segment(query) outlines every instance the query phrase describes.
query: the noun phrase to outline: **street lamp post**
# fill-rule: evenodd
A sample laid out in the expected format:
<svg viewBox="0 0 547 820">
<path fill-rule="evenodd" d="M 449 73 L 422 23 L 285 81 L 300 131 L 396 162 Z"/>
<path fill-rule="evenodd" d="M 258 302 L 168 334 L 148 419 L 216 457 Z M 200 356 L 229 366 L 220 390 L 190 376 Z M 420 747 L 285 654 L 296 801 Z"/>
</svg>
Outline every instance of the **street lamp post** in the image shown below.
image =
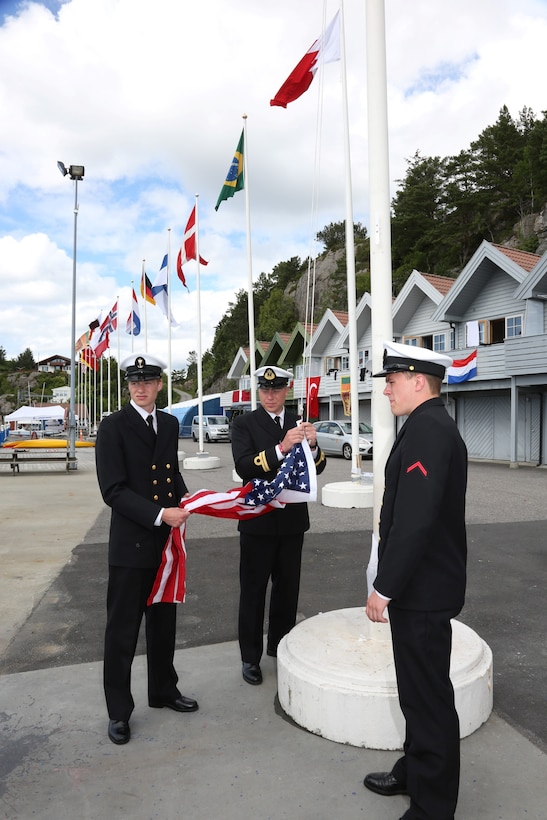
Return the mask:
<svg viewBox="0 0 547 820">
<path fill-rule="evenodd" d="M 75 181 L 74 222 L 73 254 L 72 295 L 71 349 L 70 382 L 70 398 L 68 428 L 69 454 L 70 458 L 69 469 L 77 469 L 77 463 L 75 459 L 76 439 L 76 415 L 75 408 L 76 370 L 75 348 L 76 340 L 76 272 L 77 238 L 78 194 L 78 182 L 84 179 L 85 166 L 71 165 L 67 169 L 62 161 L 58 161 L 57 166 L 63 176 L 69 175 L 71 180 Z"/>
</svg>

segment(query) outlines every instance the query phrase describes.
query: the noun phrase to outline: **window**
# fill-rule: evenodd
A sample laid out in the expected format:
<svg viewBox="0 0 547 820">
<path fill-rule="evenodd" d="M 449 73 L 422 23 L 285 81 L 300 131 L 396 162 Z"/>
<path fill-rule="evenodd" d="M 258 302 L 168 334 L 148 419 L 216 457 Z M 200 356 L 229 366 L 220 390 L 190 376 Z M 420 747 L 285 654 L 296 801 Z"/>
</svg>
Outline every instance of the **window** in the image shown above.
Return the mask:
<svg viewBox="0 0 547 820">
<path fill-rule="evenodd" d="M 502 317 L 490 320 L 481 320 L 478 322 L 479 334 L 479 344 L 486 345 L 503 343 L 506 338 L 514 338 L 522 335 L 522 314 L 508 317 Z"/>
<path fill-rule="evenodd" d="M 370 357 L 369 351 L 365 349 L 363 349 L 358 351 L 358 364 L 359 368 L 362 368 L 366 366 L 366 362 Z"/>
<path fill-rule="evenodd" d="M 341 364 L 340 366 L 342 371 L 346 371 L 349 370 L 349 355 L 345 354 L 341 356 Z"/>
<path fill-rule="evenodd" d="M 446 348 L 446 337 L 444 333 L 438 334 L 433 334 L 433 350 L 437 352 L 444 352 Z"/>
<path fill-rule="evenodd" d="M 521 314 L 516 316 L 508 317 L 506 319 L 506 338 L 511 338 L 523 335 L 522 334 L 522 318 Z"/>
<path fill-rule="evenodd" d="M 419 343 L 418 337 L 409 337 L 404 339 L 403 343 L 410 346 L 420 346 Z"/>
</svg>

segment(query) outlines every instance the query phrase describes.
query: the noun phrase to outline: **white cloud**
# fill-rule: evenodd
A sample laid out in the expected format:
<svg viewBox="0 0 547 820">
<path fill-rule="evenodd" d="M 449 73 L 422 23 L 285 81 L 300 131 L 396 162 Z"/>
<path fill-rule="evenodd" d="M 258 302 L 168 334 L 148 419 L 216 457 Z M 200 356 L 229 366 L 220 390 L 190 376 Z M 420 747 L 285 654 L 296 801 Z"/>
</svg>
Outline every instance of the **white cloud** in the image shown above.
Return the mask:
<svg viewBox="0 0 547 820">
<path fill-rule="evenodd" d="M 322 29 L 322 5 L 315 0 L 277 0 L 276 4 L 244 0 L 155 0 L 152 12 L 149 0 L 68 0 L 58 6 L 51 0 L 47 5 L 29 1 L 0 27 L 0 281 L 3 297 L 0 313 L 0 343 L 12 357 L 28 346 L 39 356 L 69 352 L 72 266 L 73 188 L 57 171 L 56 161 L 86 165 L 86 177 L 79 186 L 77 324 L 80 333 L 99 310 L 108 310 L 119 294 L 122 325 L 128 313 L 131 279 L 138 286 L 143 258 L 152 282 L 167 247 L 167 228 L 171 227 L 172 269 L 185 222 L 199 192 L 201 254 L 211 262 L 202 272 L 203 351 L 211 345 L 216 324 L 247 280 L 244 193 L 213 210 L 247 113 L 254 276 L 293 256 L 305 257 L 313 248 L 310 234 L 316 136 L 318 79 L 302 98 L 284 110 L 270 107 L 269 100 Z M 401 179 L 414 152 L 443 156 L 461 151 L 495 118 L 506 103 L 514 117 L 527 104 L 539 114 L 545 106 L 543 76 L 537 60 L 547 36 L 547 4 L 534 0 L 507 2 L 466 0 L 387 0 L 386 13 L 391 179 Z M 359 0 L 345 0 L 345 12 L 355 219 L 368 224 L 365 18 L 366 4 Z M 342 108 L 339 64 L 325 66 L 318 210 L 316 229 L 344 217 Z M 183 366 L 189 351 L 197 348 L 195 268 L 193 264 L 185 271 L 192 293 L 173 282 L 173 310 L 181 325 L 172 332 L 173 366 Z M 165 358 L 166 323 L 157 308 L 149 312 L 149 348 Z M 326 22 L 331 19 L 339 4 L 328 0 Z M 128 352 L 130 339 L 123 333 L 121 354 Z"/>
</svg>

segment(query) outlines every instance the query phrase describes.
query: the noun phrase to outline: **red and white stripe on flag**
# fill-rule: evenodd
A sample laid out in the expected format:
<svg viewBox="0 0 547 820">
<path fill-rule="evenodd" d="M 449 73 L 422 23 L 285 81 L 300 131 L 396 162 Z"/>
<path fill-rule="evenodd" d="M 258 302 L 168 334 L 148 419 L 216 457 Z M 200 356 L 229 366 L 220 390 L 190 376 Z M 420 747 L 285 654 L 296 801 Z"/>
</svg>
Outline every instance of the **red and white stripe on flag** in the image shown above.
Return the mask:
<svg viewBox="0 0 547 820">
<path fill-rule="evenodd" d="M 158 570 L 153 587 L 147 602 L 149 606 L 155 603 L 184 603 L 186 590 L 186 551 L 184 537 L 185 523 L 179 528 L 172 528 L 162 553 L 162 561 Z"/>
<path fill-rule="evenodd" d="M 183 498 L 179 506 L 191 512 L 229 519 L 246 519 L 265 514 L 273 510 L 285 508 L 286 503 L 300 503 L 307 500 L 315 501 L 317 494 L 317 482 L 315 466 L 308 443 L 304 440 L 301 444 L 294 445 L 285 458 L 274 480 L 270 482 L 259 479 L 254 479 L 241 487 L 222 492 L 218 492 L 202 489 L 187 497 Z M 184 541 L 185 525 L 179 528 L 173 528 L 164 547 L 161 563 L 147 604 L 162 603 L 183 603 L 185 595 L 185 568 L 186 550 Z"/>
</svg>

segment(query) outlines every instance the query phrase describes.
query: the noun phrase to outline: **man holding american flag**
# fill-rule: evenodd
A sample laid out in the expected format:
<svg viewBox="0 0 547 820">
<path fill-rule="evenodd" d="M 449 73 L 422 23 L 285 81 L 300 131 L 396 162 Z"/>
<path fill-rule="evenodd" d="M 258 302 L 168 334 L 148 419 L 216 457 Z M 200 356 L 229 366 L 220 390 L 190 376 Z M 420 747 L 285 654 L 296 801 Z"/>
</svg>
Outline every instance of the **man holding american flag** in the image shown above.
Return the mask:
<svg viewBox="0 0 547 820">
<path fill-rule="evenodd" d="M 240 543 L 240 599 L 238 629 L 243 679 L 254 686 L 263 683 L 260 665 L 263 649 L 263 629 L 266 590 L 271 577 L 271 591 L 268 624 L 267 654 L 275 658 L 280 640 L 295 625 L 300 581 L 301 557 L 304 534 L 309 528 L 309 516 L 306 502 L 288 504 L 263 516 L 247 517 L 239 521 Z M 292 375 L 281 367 L 261 367 L 253 374 L 258 380 L 260 406 L 254 411 L 235 418 L 232 430 L 232 451 L 237 472 L 244 482 L 257 480 L 268 482 L 285 481 L 282 465 L 288 453 L 302 447 L 305 440 L 309 444 L 313 466 L 318 474 L 326 467 L 326 459 L 317 444 L 314 426 L 308 422 L 300 422 L 297 416 L 285 407 Z"/>
</svg>

